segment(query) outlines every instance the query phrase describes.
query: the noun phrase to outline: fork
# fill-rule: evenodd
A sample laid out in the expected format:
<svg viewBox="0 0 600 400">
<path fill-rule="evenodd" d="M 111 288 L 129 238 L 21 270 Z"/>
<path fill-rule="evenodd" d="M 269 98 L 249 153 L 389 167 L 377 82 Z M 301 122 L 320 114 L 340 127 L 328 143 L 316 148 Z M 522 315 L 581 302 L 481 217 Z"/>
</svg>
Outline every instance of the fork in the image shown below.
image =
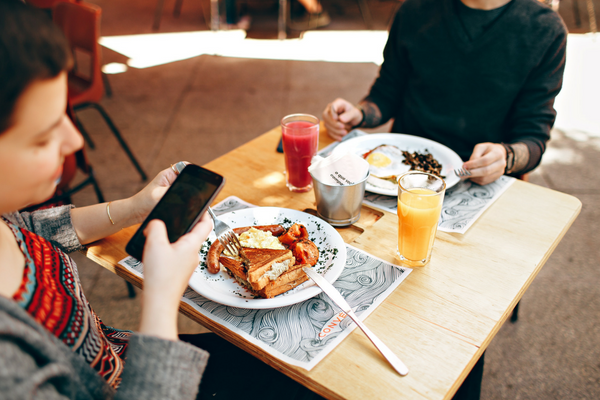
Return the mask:
<svg viewBox="0 0 600 400">
<path fill-rule="evenodd" d="M 464 168 L 458 168 L 454 170 L 454 172 L 459 178 L 471 176 L 471 172 Z"/>
<path fill-rule="evenodd" d="M 249 262 L 236 235 L 230 227 L 216 216 L 210 207 L 208 207 L 208 211 L 213 220 L 214 224 L 214 231 L 219 241 L 228 252 L 232 255 L 238 255 L 247 263 Z"/>
</svg>

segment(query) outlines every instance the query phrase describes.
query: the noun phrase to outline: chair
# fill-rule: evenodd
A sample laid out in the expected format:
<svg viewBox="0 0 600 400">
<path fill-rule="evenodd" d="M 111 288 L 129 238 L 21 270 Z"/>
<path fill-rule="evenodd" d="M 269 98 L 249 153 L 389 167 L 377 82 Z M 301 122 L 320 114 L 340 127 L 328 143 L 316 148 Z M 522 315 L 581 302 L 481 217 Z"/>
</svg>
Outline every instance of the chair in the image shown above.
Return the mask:
<svg viewBox="0 0 600 400">
<path fill-rule="evenodd" d="M 74 55 L 75 65 L 69 75 L 68 84 L 68 100 L 75 111 L 92 108 L 99 112 L 138 172 L 143 180 L 147 180 L 147 176 L 141 167 L 117 128 L 105 110 L 99 103 L 105 92 L 105 88 L 101 70 L 101 52 L 99 42 L 101 9 L 96 5 L 84 3 L 59 2 L 53 6 L 53 20 L 63 31 L 70 44 Z M 88 144 L 94 149 L 94 145 L 79 119 L 75 117 L 76 124 Z"/>
<path fill-rule="evenodd" d="M 164 0 L 157 0 L 157 1 L 152 29 L 156 31 L 160 28 L 160 23 L 162 15 L 164 4 Z M 205 9 L 203 1 L 201 5 L 203 15 L 207 26 L 210 24 L 216 23 L 217 25 L 212 25 L 213 31 L 218 29 L 218 21 L 210 21 L 207 17 L 208 13 Z M 183 0 L 176 0 L 173 11 L 173 17 L 177 18 L 181 15 L 181 11 Z M 215 6 L 217 9 L 217 18 L 218 16 L 218 0 L 210 0 L 211 6 L 214 12 Z"/>
<path fill-rule="evenodd" d="M 290 20 L 290 25 L 294 25 L 293 21 L 291 21 L 289 0 L 279 0 L 278 34 L 278 39 L 285 39 L 287 35 L 287 21 Z M 371 13 L 368 5 L 367 0 L 356 0 L 357 2 L 366 27 L 369 30 L 373 28 L 373 22 Z M 307 29 L 311 27 L 306 27 Z"/>
<path fill-rule="evenodd" d="M 25 3 L 29 4 L 35 7 L 43 9 L 52 9 L 57 3 L 61 2 L 70 1 L 70 0 L 26 0 Z M 71 0 L 73 1 L 82 1 L 80 0 Z"/>
</svg>

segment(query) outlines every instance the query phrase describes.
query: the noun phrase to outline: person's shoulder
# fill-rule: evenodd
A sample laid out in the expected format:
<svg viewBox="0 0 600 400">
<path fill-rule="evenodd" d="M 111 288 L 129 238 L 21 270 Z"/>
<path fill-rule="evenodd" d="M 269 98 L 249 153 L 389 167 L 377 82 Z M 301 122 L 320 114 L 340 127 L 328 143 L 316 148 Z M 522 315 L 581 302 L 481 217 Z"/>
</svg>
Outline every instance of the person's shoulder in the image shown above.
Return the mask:
<svg viewBox="0 0 600 400">
<path fill-rule="evenodd" d="M 431 11 L 437 7 L 441 7 L 444 1 L 449 1 L 447 0 L 406 0 L 402 2 L 400 9 L 408 13 L 419 13 L 417 14 L 426 13 L 431 13 Z"/>
<path fill-rule="evenodd" d="M 414 29 L 425 24 L 433 18 L 440 15 L 443 11 L 444 3 L 446 1 L 452 1 L 450 0 L 405 0 L 397 11 L 395 18 L 395 23 L 402 25 L 406 28 Z M 439 9 L 439 13 L 435 11 Z"/>
<path fill-rule="evenodd" d="M 532 31 L 540 31 L 551 32 L 555 35 L 562 35 L 566 36 L 567 30 L 563 20 L 562 19 L 559 14 L 543 3 L 537 0 L 511 0 L 515 2 L 514 6 L 517 7 L 517 14 L 523 22 L 529 26 Z"/>
</svg>

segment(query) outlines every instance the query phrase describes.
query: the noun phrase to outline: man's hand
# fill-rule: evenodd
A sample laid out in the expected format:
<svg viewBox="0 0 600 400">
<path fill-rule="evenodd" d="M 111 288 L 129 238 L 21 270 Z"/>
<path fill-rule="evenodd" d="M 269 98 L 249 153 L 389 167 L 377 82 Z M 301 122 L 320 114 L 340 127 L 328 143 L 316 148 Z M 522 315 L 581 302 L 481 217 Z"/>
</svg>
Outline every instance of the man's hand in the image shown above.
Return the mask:
<svg viewBox="0 0 600 400">
<path fill-rule="evenodd" d="M 477 144 L 474 148 L 473 152 L 469 160 L 463 164 L 463 168 L 466 168 L 471 173 L 470 180 L 478 184 L 483 185 L 493 182 L 503 175 L 506 167 L 506 151 L 503 145 L 496 143 L 491 143 L 487 142 Z"/>
<path fill-rule="evenodd" d="M 339 98 L 327 105 L 322 114 L 322 118 L 328 133 L 330 137 L 339 142 L 354 127 L 360 124 L 363 118 L 362 112 L 351 103 L 343 99 Z"/>
</svg>

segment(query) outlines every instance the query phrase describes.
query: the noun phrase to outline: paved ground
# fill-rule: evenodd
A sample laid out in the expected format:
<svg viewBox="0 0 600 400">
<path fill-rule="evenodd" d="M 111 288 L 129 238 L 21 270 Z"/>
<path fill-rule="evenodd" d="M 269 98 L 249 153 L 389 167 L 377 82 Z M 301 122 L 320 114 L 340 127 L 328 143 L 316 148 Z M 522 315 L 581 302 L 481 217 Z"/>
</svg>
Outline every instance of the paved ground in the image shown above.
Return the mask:
<svg viewBox="0 0 600 400">
<path fill-rule="evenodd" d="M 183 159 L 199 164 L 206 163 L 277 125 L 281 116 L 294 112 L 320 113 L 327 102 L 338 96 L 357 102 L 369 87 L 379 68 L 374 63 L 337 63 L 234 58 L 204 55 L 144 69 L 129 68 L 126 72 L 109 76 L 114 96 L 102 101 L 148 173 L 152 176 L 170 164 Z M 577 196 L 584 203 L 581 214 L 522 299 L 519 322 L 503 327 L 487 350 L 482 399 L 600 399 L 600 253 L 598 249 L 600 234 L 596 226 L 600 216 L 600 192 L 597 172 L 600 165 L 600 124 L 586 132 L 570 129 L 554 130 L 550 148 L 541 165 L 532 176 L 532 182 Z M 99 148 L 87 151 L 106 198 L 112 200 L 132 195 L 144 185 L 112 136 L 92 110 L 79 114 Z M 76 254 L 88 300 L 108 325 L 135 330 L 139 321 L 139 299 L 129 299 L 122 280 Z M 150 34 L 155 2 L 95 0 L 103 9 L 103 36 Z M 184 1 L 182 14 L 177 20 L 171 13 L 174 1 L 166 0 L 160 32 L 181 32 L 207 30 L 202 7 L 208 12 L 208 2 Z M 252 22 L 248 37 L 271 39 L 276 37 L 276 2 L 248 2 Z M 333 19 L 327 30 L 365 30 L 357 4 L 351 1 L 323 0 Z M 587 32 L 590 25 L 585 1 L 579 0 L 581 27 L 577 26 L 572 0 L 564 0 L 559 10 L 571 32 Z M 385 29 L 396 6 L 396 1 L 370 0 L 376 30 Z M 598 102 L 598 90 L 592 90 L 592 97 L 581 99 L 574 88 L 563 102 L 577 107 Z M 74 199 L 77 206 L 96 202 L 93 191 L 85 190 Z M 127 63 L 126 56 L 104 49 L 105 62 Z M 180 326 L 183 333 L 200 332 L 202 328 L 183 317 Z M 595 0 L 596 14 L 599 18 L 600 2 Z M 299 32 L 290 31 L 290 36 L 298 38 Z"/>
</svg>

